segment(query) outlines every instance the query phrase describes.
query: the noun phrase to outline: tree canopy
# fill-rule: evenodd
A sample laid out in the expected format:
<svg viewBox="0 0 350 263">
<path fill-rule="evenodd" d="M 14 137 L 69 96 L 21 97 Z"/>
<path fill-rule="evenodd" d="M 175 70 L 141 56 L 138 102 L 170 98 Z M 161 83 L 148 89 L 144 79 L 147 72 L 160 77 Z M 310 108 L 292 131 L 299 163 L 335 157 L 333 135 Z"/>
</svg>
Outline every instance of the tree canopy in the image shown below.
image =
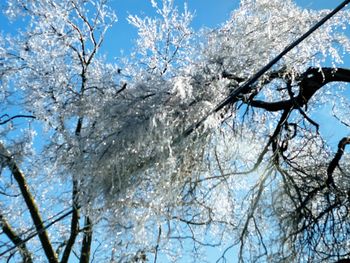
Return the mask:
<svg viewBox="0 0 350 263">
<path fill-rule="evenodd" d="M 214 112 L 215 107 L 237 90 L 278 54 L 326 15 L 330 10 L 313 11 L 301 8 L 291 0 L 241 0 L 239 8 L 218 28 L 195 30 L 190 26 L 194 15 L 186 5 L 180 9 L 173 0 L 149 1 L 155 10 L 155 17 L 129 15 L 128 22 L 137 28 L 138 37 L 131 55 L 110 63 L 101 50 L 107 31 L 118 19 L 108 0 L 8 0 L 3 10 L 10 20 L 22 20 L 23 28 L 14 34 L 0 34 L 0 163 L 1 167 L 0 188 L 0 256 L 10 262 L 145 262 L 193 260 L 203 262 L 208 246 L 222 249 L 217 262 L 312 262 L 335 261 L 350 257 L 350 178 L 349 155 L 346 150 L 350 137 L 336 131 L 341 129 L 347 132 L 350 126 L 349 94 L 350 71 L 343 62 L 350 50 L 350 40 L 346 27 L 350 20 L 350 11 L 341 11 L 283 57 L 249 87 L 235 95 L 234 100 Z M 334 136 L 330 136 L 322 129 L 334 124 Z"/>
</svg>

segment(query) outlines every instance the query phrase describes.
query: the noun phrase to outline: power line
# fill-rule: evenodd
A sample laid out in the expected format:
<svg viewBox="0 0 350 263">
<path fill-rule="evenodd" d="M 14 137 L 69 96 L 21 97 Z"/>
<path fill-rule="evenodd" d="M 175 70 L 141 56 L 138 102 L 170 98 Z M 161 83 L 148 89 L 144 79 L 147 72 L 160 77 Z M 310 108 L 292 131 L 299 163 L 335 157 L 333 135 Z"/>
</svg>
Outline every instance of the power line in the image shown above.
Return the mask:
<svg viewBox="0 0 350 263">
<path fill-rule="evenodd" d="M 284 56 L 290 51 L 301 43 L 315 31 L 336 14 L 348 4 L 350 3 L 350 0 L 344 1 L 331 12 L 323 18 L 312 27 L 309 30 L 288 46 L 278 55 L 256 73 L 241 86 L 234 90 L 224 99 L 215 107 L 204 116 L 204 117 L 184 131 L 183 136 L 186 137 L 192 133 L 196 129 L 203 124 L 204 121 L 211 115 L 219 111 L 228 104 L 238 102 L 238 95 L 249 92 L 252 85 L 265 73 Z"/>
<path fill-rule="evenodd" d="M 65 213 L 56 219 L 49 223 L 45 226 L 40 229 L 41 230 L 36 231 L 30 235 L 26 238 L 22 240 L 22 242 L 9 248 L 1 253 L 0 252 L 0 257 L 4 256 L 6 254 L 11 251 L 15 249 L 19 246 L 25 243 L 31 239 L 33 238 L 40 233 L 44 231 L 50 227 L 57 222 L 60 221 L 72 213 L 73 213 L 74 209 L 71 209 L 71 210 Z"/>
<path fill-rule="evenodd" d="M 23 235 L 28 235 L 28 236 L 32 235 L 37 232 L 36 231 L 35 226 L 32 227 L 25 230 L 20 233 L 16 234 L 20 237 L 25 236 Z M 69 210 L 71 210 L 71 208 L 65 208 L 54 215 L 44 220 L 43 223 L 47 223 L 47 222 L 51 221 L 51 222 L 55 220 L 54 218 L 58 217 L 60 215 Z M 8 247 L 11 242 L 12 244 L 12 241 L 7 241 L 9 242 L 4 242 L 4 243 L 0 245 L 0 249 L 2 249 L 4 247 Z M 22 244 L 21 242 L 20 244 Z"/>
</svg>

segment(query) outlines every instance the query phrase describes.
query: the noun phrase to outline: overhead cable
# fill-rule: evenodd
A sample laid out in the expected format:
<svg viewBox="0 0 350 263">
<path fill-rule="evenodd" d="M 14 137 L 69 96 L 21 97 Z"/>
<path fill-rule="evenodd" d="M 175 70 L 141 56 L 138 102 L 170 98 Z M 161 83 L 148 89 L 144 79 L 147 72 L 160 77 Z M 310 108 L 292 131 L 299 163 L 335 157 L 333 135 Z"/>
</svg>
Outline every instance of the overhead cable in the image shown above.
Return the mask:
<svg viewBox="0 0 350 263">
<path fill-rule="evenodd" d="M 252 85 L 264 74 L 283 57 L 290 51 L 297 46 L 302 42 L 331 18 L 335 15 L 341 10 L 348 4 L 350 3 L 350 0 L 344 1 L 331 12 L 323 18 L 312 27 L 305 33 L 289 45 L 279 54 L 250 78 L 241 86 L 233 90 L 230 94 L 211 110 L 203 117 L 199 121 L 192 125 L 184 131 L 183 136 L 186 137 L 192 133 L 196 129 L 201 126 L 208 117 L 213 114 L 219 111 L 223 108 L 229 104 L 233 104 L 239 100 L 238 95 L 246 93 L 250 91 Z"/>
</svg>

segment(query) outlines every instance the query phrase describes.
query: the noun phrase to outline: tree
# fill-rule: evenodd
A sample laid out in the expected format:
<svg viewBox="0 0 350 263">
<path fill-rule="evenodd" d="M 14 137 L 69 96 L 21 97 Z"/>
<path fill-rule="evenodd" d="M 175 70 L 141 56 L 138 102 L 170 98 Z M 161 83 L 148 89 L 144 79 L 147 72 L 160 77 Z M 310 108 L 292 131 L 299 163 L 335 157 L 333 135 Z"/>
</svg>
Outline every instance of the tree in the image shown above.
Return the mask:
<svg viewBox="0 0 350 263">
<path fill-rule="evenodd" d="M 161 257 L 170 261 L 180 261 L 186 249 L 194 261 L 200 258 L 206 247 L 220 247 L 224 249 L 219 261 L 226 262 L 228 251 L 236 248 L 240 261 L 284 261 L 288 262 L 338 260 L 350 257 L 349 242 L 349 156 L 346 152 L 350 137 L 339 138 L 337 148 L 322 131 L 325 122 L 335 120 L 346 129 L 350 126 L 348 93 L 344 83 L 350 82 L 350 70 L 343 67 L 342 57 L 350 50 L 350 42 L 343 29 L 349 21 L 349 11 L 337 15 L 285 56 L 248 89 L 236 96 L 233 102 L 216 112 L 211 111 L 288 45 L 325 15 L 325 11 L 304 10 L 291 1 L 242 0 L 240 6 L 219 29 L 195 31 L 190 28 L 192 17 L 186 6 L 180 11 L 172 0 L 150 1 L 156 12 L 156 18 L 129 16 L 129 22 L 138 28 L 139 37 L 134 53 L 118 65 L 107 63 L 100 50 L 106 31 L 117 19 L 105 0 L 40 0 L 36 1 L 8 0 L 5 12 L 12 19 L 22 17 L 27 29 L 14 36 L 1 36 L 0 59 L 2 114 L 0 119 L 1 201 L 1 256 L 9 262 L 92 262 L 155 262 Z M 327 113 L 326 117 L 318 118 L 319 111 Z"/>
</svg>

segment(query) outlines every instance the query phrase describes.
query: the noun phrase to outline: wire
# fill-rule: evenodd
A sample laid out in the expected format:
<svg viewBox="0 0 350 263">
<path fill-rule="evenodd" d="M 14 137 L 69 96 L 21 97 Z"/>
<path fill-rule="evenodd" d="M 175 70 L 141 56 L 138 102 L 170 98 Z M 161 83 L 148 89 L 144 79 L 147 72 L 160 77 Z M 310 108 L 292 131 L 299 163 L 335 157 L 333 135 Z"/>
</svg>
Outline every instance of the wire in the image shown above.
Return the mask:
<svg viewBox="0 0 350 263">
<path fill-rule="evenodd" d="M 228 104 L 238 102 L 238 94 L 246 93 L 250 90 L 252 85 L 265 73 L 284 56 L 290 51 L 297 46 L 308 37 L 315 31 L 336 14 L 348 4 L 350 3 L 350 0 L 344 1 L 331 12 L 323 18 L 312 27 L 309 30 L 288 46 L 278 55 L 256 73 L 241 86 L 234 90 L 224 99 L 215 107 L 204 116 L 204 117 L 184 131 L 183 136 L 186 137 L 192 133 L 196 129 L 203 124 L 204 121 L 211 115 L 219 111 Z"/>
<path fill-rule="evenodd" d="M 25 243 L 31 239 L 33 238 L 40 233 L 41 233 L 50 227 L 57 222 L 63 219 L 72 213 L 73 213 L 74 209 L 71 209 L 71 210 L 67 212 L 40 229 L 41 230 L 37 231 L 30 235 L 26 238 L 22 240 L 19 244 L 15 245 L 4 251 L 0 254 L 0 258 L 9 252 L 15 249 L 19 246 Z"/>
<path fill-rule="evenodd" d="M 34 119 L 37 117 L 30 115 L 17 115 L 10 117 L 9 118 L 8 115 L 6 114 L 0 117 L 0 126 L 1 125 L 5 124 L 17 118 L 29 118 Z M 3 121 L 1 121 L 1 119 L 4 117 L 8 117 L 7 119 Z"/>
<path fill-rule="evenodd" d="M 20 237 L 26 235 L 30 236 L 31 235 L 36 232 L 35 226 L 32 227 L 27 229 L 22 232 L 17 234 Z M 50 220 L 54 220 L 54 218 L 55 218 L 67 211 L 71 209 L 69 208 L 65 208 L 54 215 L 50 217 L 43 221 L 43 223 L 49 222 Z M 11 242 L 12 244 L 12 241 L 7 241 L 9 242 L 3 242 L 5 243 L 0 245 L 0 249 L 7 246 L 8 247 Z"/>
</svg>

